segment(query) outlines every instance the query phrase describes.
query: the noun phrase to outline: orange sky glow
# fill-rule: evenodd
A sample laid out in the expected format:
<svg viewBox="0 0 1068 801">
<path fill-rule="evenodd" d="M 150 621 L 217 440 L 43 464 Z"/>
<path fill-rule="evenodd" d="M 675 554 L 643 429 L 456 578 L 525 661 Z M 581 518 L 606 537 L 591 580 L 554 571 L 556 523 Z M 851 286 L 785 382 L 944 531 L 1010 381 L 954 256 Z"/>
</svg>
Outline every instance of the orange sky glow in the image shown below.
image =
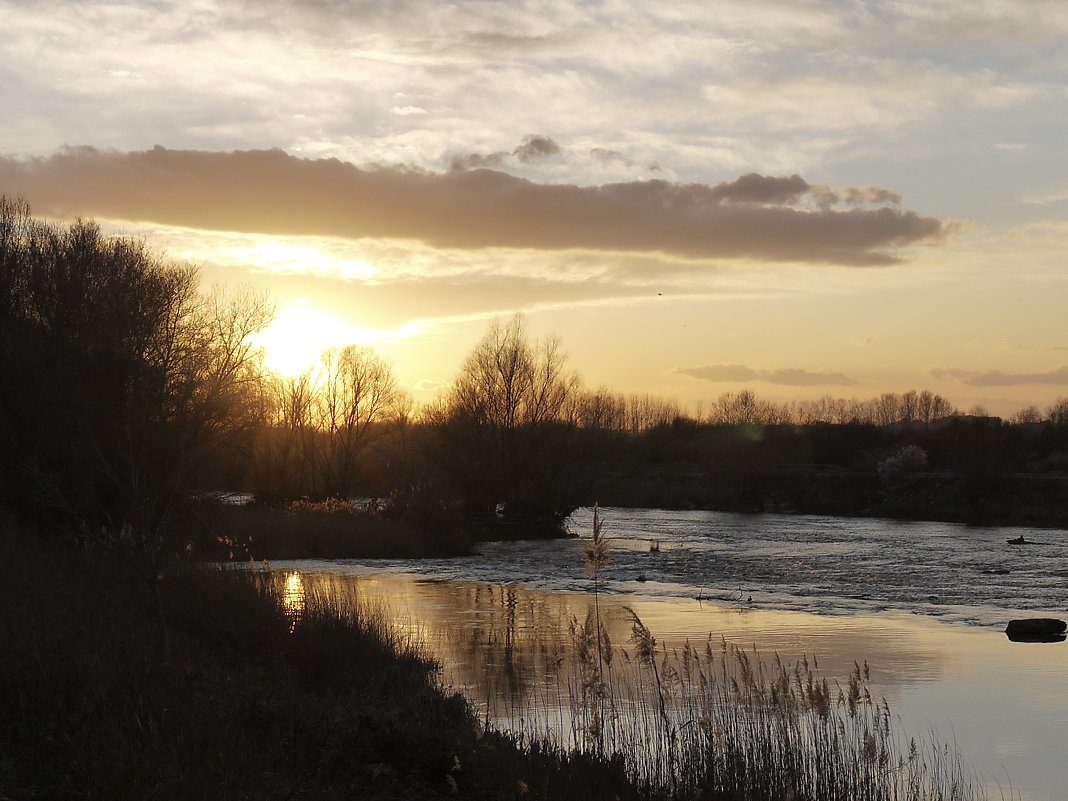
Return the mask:
<svg viewBox="0 0 1068 801">
<path fill-rule="evenodd" d="M 979 405 L 1004 416 L 1032 403 L 1041 409 L 1068 393 L 1068 263 L 1068 158 L 1063 151 L 1063 121 L 1068 115 L 1068 7 L 1053 0 L 983 4 L 760 0 L 653 7 L 641 3 L 479 2 L 393 4 L 293 3 L 6 3 L 0 0 L 6 124 L 0 130 L 0 194 L 24 197 L 38 216 L 96 218 L 109 231 L 143 236 L 171 258 L 199 265 L 205 284 L 250 284 L 270 290 L 279 317 L 260 338 L 274 367 L 292 373 L 331 345 L 368 344 L 383 352 L 418 401 L 431 400 L 450 380 L 491 319 L 523 311 L 532 335 L 557 334 L 588 386 L 666 396 L 691 407 L 744 387 L 772 400 L 875 395 L 927 387 L 964 409 Z"/>
</svg>

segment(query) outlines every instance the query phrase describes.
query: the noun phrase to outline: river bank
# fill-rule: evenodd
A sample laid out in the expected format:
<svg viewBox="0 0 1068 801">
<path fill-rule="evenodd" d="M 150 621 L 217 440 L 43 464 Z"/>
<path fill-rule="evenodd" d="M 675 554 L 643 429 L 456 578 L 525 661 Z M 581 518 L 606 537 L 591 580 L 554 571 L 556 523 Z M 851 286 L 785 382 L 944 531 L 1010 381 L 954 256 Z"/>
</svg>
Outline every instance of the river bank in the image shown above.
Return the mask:
<svg viewBox="0 0 1068 801">
<path fill-rule="evenodd" d="M 162 579 L 170 644 L 170 657 L 161 657 L 157 624 L 145 587 L 122 559 L 76 552 L 47 543 L 0 519 L 0 555 L 8 576 L 0 585 L 0 681 L 5 690 L 0 696 L 0 798 L 10 801 L 57 799 L 114 801 L 232 799 L 267 799 L 526 798 L 535 799 L 638 798 L 616 766 L 542 749 L 525 748 L 480 726 L 465 699 L 442 688 L 436 663 L 368 610 L 331 608 L 310 597 L 298 624 L 287 611 L 283 585 L 264 580 L 269 574 L 184 567 L 168 570 Z"/>
<path fill-rule="evenodd" d="M 752 518 L 771 514 L 775 519 L 795 518 L 800 526 L 807 520 L 831 519 L 854 520 L 863 528 L 883 520 L 1006 529 L 1068 529 L 1068 478 L 1048 477 L 1032 481 L 1032 492 L 1009 488 L 985 497 L 982 516 L 959 505 L 959 480 L 934 474 L 917 475 L 905 490 L 889 496 L 876 476 L 831 471 L 816 479 L 809 475 L 771 483 L 758 494 L 737 492 L 712 481 L 707 474 L 670 472 L 637 478 L 614 475 L 606 484 L 603 505 L 640 513 L 663 513 L 669 517 L 679 512 L 699 511 Z M 434 559 L 472 556 L 483 544 L 502 541 L 552 539 L 580 534 L 588 524 L 588 510 L 579 509 L 562 525 L 496 527 L 469 525 L 446 513 L 419 517 L 393 515 L 383 508 L 333 500 L 274 505 L 201 499 L 194 503 L 192 512 L 172 541 L 200 562 L 269 561 L 304 559 Z"/>
<path fill-rule="evenodd" d="M 1023 526 L 1068 529 L 1068 475 L 1052 473 L 1043 474 L 945 471 L 927 471 L 894 476 L 877 470 L 811 466 L 767 467 L 749 464 L 738 470 L 697 469 L 689 464 L 661 464 L 607 473 L 597 484 L 598 501 L 603 505 L 633 508 L 695 509 L 752 514 L 766 512 L 789 514 L 943 522 L 982 526 Z"/>
<path fill-rule="evenodd" d="M 655 710 L 649 729 L 659 731 L 655 678 L 646 670 L 640 681 L 632 681 L 640 667 L 633 637 L 633 611 L 656 639 L 660 650 L 658 666 L 674 669 L 664 698 L 676 704 L 699 666 L 672 661 L 696 648 L 704 656 L 709 645 L 717 658 L 737 646 L 774 675 L 777 665 L 815 664 L 837 698 L 837 686 L 847 690 L 858 664 L 870 671 L 869 689 L 876 702 L 887 699 L 892 723 L 908 750 L 909 738 L 942 740 L 959 749 L 962 766 L 976 771 L 976 785 L 986 788 L 988 800 L 1059 801 L 1063 798 L 1060 746 L 1068 729 L 1068 705 L 1062 695 L 1064 644 L 1013 644 L 1001 629 L 897 612 L 833 614 L 787 611 L 771 606 L 767 599 L 711 601 L 658 594 L 663 588 L 650 582 L 625 593 L 617 583 L 594 599 L 591 579 L 585 580 L 586 590 L 533 589 L 521 583 L 498 584 L 455 577 L 443 581 L 405 571 L 419 565 L 394 564 L 388 573 L 371 565 L 304 562 L 272 566 L 309 592 L 354 592 L 389 609 L 394 620 L 427 643 L 445 666 L 445 677 L 498 725 L 529 733 L 551 731 L 559 738 L 577 740 L 583 736 L 582 704 L 576 720 L 572 701 L 582 700 L 583 664 L 570 645 L 575 619 L 581 625 L 597 607 L 615 658 L 606 671 L 614 692 L 610 731 L 623 743 L 629 740 L 627 708 Z M 507 555 L 517 561 L 543 561 L 544 551 L 523 555 L 510 548 Z M 646 759 L 662 739 L 639 752 Z"/>
</svg>

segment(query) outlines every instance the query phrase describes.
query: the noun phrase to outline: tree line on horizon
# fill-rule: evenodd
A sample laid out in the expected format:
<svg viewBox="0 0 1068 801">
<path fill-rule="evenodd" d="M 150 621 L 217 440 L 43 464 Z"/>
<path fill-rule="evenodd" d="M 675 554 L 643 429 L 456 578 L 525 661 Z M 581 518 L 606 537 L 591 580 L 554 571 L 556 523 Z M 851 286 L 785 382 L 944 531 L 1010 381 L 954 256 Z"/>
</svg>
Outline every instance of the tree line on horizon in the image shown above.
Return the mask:
<svg viewBox="0 0 1068 801">
<path fill-rule="evenodd" d="M 247 289 L 201 291 L 196 270 L 166 261 L 141 240 L 107 236 L 91 221 L 62 225 L 35 220 L 23 201 L 0 198 L 0 369 L 9 379 L 0 388 L 0 442 L 4 448 L 2 504 L 77 539 L 99 542 L 133 540 L 155 554 L 189 498 L 212 489 L 246 489 L 265 502 L 375 495 L 425 521 L 450 516 L 472 526 L 559 525 L 573 509 L 631 486 L 630 497 L 661 503 L 680 474 L 734 484 L 740 475 L 751 477 L 750 495 L 789 466 L 832 464 L 855 469 L 910 463 L 901 449 L 924 447 L 924 468 L 970 462 L 947 454 L 963 420 L 981 421 L 981 432 L 1000 422 L 976 410 L 964 416 L 946 399 L 927 390 L 885 394 L 869 400 L 825 398 L 784 403 L 765 400 L 748 390 L 728 392 L 691 414 L 669 399 L 587 388 L 570 368 L 558 338 L 531 339 L 521 316 L 495 321 L 465 359 L 452 385 L 436 400 L 417 409 L 398 383 L 391 365 L 369 346 L 328 348 L 316 370 L 288 377 L 268 371 L 249 337 L 269 324 L 274 310 L 267 296 Z M 1001 437 L 1019 453 L 998 452 L 1002 467 L 1045 470 L 1068 466 L 1059 437 Z M 1067 397 L 1043 414 L 1033 406 L 1015 415 L 1004 428 L 1068 430 Z M 678 503 L 728 503 L 702 490 Z"/>
</svg>

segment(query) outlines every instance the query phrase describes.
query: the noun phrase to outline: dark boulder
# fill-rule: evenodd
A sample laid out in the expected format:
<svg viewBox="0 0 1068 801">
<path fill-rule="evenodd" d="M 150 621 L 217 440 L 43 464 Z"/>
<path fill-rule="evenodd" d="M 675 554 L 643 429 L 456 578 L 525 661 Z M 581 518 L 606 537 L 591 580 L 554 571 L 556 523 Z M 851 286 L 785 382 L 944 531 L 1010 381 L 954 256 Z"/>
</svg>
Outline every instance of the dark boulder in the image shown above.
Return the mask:
<svg viewBox="0 0 1068 801">
<path fill-rule="evenodd" d="M 1068 623 L 1062 620 L 1047 618 L 1030 618 L 1010 621 L 1007 625 L 1005 631 L 1010 640 L 1016 642 L 1060 642 L 1066 639 L 1065 631 L 1068 627 Z"/>
</svg>

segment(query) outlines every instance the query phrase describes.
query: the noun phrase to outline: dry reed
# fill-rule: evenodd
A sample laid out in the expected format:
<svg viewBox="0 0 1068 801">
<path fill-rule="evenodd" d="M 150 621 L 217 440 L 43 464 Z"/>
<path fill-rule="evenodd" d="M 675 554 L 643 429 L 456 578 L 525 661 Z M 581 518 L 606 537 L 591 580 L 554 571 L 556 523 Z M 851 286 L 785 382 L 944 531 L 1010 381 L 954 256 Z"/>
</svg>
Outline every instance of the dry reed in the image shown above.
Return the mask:
<svg viewBox="0 0 1068 801">
<path fill-rule="evenodd" d="M 713 638 L 672 650 L 659 643 L 634 610 L 624 607 L 631 624 L 630 648 L 612 645 L 601 619 L 597 578 L 610 556 L 597 509 L 593 536 L 583 549 L 588 574 L 594 579 L 594 600 L 584 620 L 572 616 L 567 639 L 542 666 L 550 675 L 519 702 L 513 694 L 507 720 L 497 720 L 524 744 L 587 755 L 610 765 L 622 762 L 629 780 L 649 798 L 766 801 L 969 801 L 982 796 L 954 746 L 939 742 L 932 736 L 918 741 L 898 733 L 890 707 L 871 693 L 868 664 L 856 664 L 845 684 L 832 684 L 820 675 L 815 659 L 788 664 Z"/>
</svg>

